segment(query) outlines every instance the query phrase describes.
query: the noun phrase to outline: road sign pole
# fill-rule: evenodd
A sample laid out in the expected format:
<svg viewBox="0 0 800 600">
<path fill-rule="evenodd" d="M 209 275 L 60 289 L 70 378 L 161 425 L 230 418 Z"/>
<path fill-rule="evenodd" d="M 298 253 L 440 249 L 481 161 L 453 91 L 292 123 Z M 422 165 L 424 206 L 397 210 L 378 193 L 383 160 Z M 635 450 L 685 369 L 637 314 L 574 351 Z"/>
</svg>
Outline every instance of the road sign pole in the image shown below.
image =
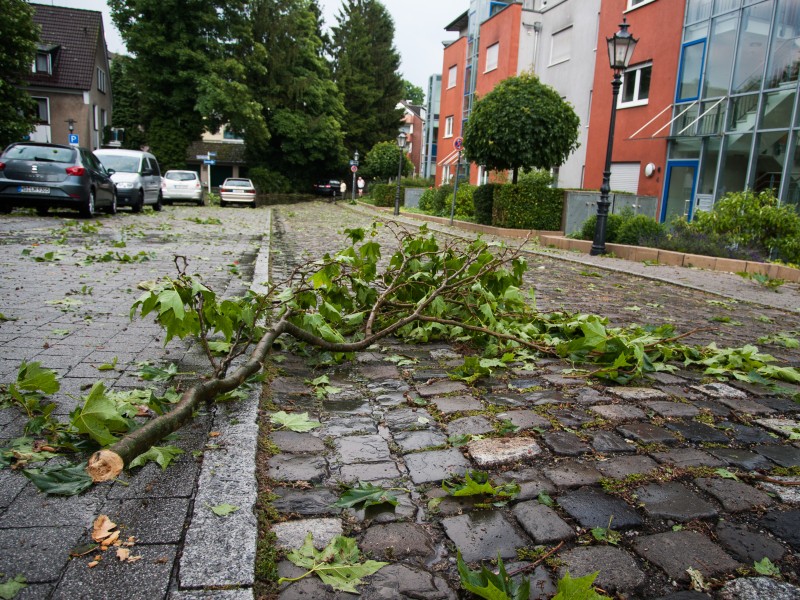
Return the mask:
<svg viewBox="0 0 800 600">
<path fill-rule="evenodd" d="M 458 188 L 459 174 L 461 158 L 461 150 L 459 147 L 457 158 L 455 177 L 454 189 L 452 201 L 451 205 L 450 224 L 452 227 L 454 220 L 454 211 L 455 207 Z"/>
</svg>

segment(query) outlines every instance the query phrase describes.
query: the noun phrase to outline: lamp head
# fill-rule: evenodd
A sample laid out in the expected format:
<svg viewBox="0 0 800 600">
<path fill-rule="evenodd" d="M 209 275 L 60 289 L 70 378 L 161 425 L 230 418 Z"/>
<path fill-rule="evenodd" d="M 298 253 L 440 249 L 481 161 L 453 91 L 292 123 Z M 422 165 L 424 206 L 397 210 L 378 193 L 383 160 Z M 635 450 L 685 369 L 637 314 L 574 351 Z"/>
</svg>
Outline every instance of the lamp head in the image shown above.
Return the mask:
<svg viewBox="0 0 800 600">
<path fill-rule="evenodd" d="M 359 154 L 358 150 L 355 150 L 354 155 L 354 160 L 357 161 L 359 160 Z"/>
<path fill-rule="evenodd" d="M 620 25 L 620 30 L 611 37 L 607 38 L 609 60 L 611 68 L 615 71 L 621 71 L 627 68 L 630 63 L 635 47 L 638 41 L 628 31 L 628 25 L 624 17 L 623 21 Z"/>
<path fill-rule="evenodd" d="M 401 131 L 397 137 L 397 143 L 399 148 L 404 148 L 405 146 L 407 136 L 405 132 Z"/>
</svg>

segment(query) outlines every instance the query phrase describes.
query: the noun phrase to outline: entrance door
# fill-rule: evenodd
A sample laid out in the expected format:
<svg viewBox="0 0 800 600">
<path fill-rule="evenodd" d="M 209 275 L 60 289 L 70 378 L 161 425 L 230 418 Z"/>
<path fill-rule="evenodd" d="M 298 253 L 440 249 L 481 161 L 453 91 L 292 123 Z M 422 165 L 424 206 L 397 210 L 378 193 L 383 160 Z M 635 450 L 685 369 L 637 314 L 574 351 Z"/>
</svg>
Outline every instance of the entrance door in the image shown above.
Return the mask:
<svg viewBox="0 0 800 600">
<path fill-rule="evenodd" d="M 693 202 L 697 180 L 698 161 L 694 160 L 668 161 L 661 215 L 661 221 L 669 223 L 676 217 L 684 217 L 690 221 L 692 217 Z"/>
</svg>

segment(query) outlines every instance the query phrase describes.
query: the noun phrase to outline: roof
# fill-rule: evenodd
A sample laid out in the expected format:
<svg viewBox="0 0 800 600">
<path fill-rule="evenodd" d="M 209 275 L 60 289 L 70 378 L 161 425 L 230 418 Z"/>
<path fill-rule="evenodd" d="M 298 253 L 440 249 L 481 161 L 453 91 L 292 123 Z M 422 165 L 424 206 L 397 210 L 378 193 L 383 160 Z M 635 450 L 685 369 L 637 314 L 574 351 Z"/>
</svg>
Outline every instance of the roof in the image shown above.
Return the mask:
<svg viewBox="0 0 800 600">
<path fill-rule="evenodd" d="M 411 104 L 410 102 L 403 100 L 399 101 L 405 108 L 416 116 L 422 118 L 421 112 L 424 108 L 423 106 Z"/>
<path fill-rule="evenodd" d="M 460 15 L 451 23 L 443 28 L 447 31 L 452 31 L 459 32 L 467 29 L 468 25 L 468 11 L 466 11 Z"/>
<path fill-rule="evenodd" d="M 39 49 L 51 48 L 53 57 L 53 74 L 31 73 L 27 81 L 32 85 L 85 90 L 91 89 L 95 70 L 95 60 L 98 44 L 105 50 L 105 41 L 101 13 L 97 11 L 70 8 L 31 3 L 34 10 L 33 20 L 41 29 Z"/>
</svg>

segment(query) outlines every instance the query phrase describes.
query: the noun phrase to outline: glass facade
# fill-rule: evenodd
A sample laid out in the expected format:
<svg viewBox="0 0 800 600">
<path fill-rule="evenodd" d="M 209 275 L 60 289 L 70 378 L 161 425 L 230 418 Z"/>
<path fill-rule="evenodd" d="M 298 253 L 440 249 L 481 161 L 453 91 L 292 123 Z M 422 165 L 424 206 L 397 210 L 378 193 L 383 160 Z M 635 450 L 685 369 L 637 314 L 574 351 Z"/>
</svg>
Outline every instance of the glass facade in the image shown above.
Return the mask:
<svg viewBox="0 0 800 600">
<path fill-rule="evenodd" d="M 718 198 L 728 192 L 751 188 L 757 191 L 771 188 L 785 202 L 796 204 L 800 201 L 800 113 L 798 109 L 798 85 L 800 81 L 800 0 L 687 0 L 682 48 L 668 157 L 681 181 L 664 190 L 663 216 L 692 213 L 685 208 L 686 177 L 694 176 L 693 193 Z M 693 168 L 687 161 L 696 161 L 697 168 Z"/>
</svg>

